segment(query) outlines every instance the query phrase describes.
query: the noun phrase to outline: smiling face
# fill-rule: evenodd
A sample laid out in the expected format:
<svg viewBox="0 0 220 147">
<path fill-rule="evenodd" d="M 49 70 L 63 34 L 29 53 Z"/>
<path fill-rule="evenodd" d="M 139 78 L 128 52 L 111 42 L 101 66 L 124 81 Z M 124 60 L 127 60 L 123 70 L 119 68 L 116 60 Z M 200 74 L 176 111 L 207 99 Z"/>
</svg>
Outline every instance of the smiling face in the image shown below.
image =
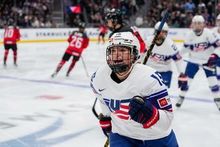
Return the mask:
<svg viewBox="0 0 220 147">
<path fill-rule="evenodd" d="M 131 54 L 131 48 L 125 46 L 121 46 L 117 45 L 118 46 L 113 46 L 108 48 L 107 51 L 107 62 L 109 66 L 110 66 L 113 71 L 114 72 L 118 75 L 124 75 L 129 71 L 132 66 L 132 65 L 134 58 L 133 54 Z"/>
<path fill-rule="evenodd" d="M 136 36 L 135 36 L 130 32 L 116 32 L 118 33 L 114 33 L 109 40 L 109 43 L 106 50 L 106 59 L 107 63 L 111 69 L 113 73 L 115 73 L 118 77 L 120 79 L 125 79 L 129 74 L 132 69 L 133 65 L 135 64 L 139 57 L 139 53 L 140 45 L 138 40 Z"/>
</svg>

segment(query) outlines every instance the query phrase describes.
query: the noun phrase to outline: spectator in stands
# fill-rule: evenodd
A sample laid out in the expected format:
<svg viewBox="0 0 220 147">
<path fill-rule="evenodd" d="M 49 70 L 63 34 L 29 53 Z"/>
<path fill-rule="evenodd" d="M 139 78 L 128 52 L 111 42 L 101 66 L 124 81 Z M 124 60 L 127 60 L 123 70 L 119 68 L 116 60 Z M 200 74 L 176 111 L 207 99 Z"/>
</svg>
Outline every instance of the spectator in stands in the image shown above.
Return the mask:
<svg viewBox="0 0 220 147">
<path fill-rule="evenodd" d="M 22 0 L 18 1 L 3 1 L 5 2 L 1 3 L 0 10 L 0 22 L 6 22 L 10 19 L 19 26 L 22 27 L 45 27 L 45 25 L 44 25 L 47 19 L 51 17 L 51 11 L 50 7 L 52 6 L 52 0 L 45 0 L 35 1 L 25 0 Z M 4 23 L 0 23 L 0 27 L 2 27 Z"/>
<path fill-rule="evenodd" d="M 194 2 L 192 0 L 188 0 L 185 4 L 184 7 L 186 12 L 194 12 L 195 8 L 196 8 Z"/>
<path fill-rule="evenodd" d="M 134 26 L 136 22 L 132 20 L 135 19 L 131 16 L 140 16 L 144 19 L 142 27 L 153 27 L 155 23 L 161 19 L 161 12 L 169 7 L 172 12 L 172 18 L 168 20 L 168 24 L 173 27 L 189 27 L 188 16 L 195 15 L 196 14 L 203 15 L 205 18 L 208 26 L 213 26 L 215 25 L 214 21 L 215 15 L 214 13 L 220 13 L 220 6 L 219 2 L 215 7 L 215 3 L 211 1 L 204 1 L 200 0 L 196 1 L 190 0 L 183 1 L 177 0 L 159 0 L 155 1 L 151 0 L 150 1 L 144 0 L 115 0 L 105 1 L 95 0 L 97 1 L 89 0 L 66 0 L 61 2 L 63 2 L 65 8 L 69 8 L 70 6 L 74 6 L 79 5 L 81 10 L 81 14 L 73 14 L 68 11 L 64 11 L 64 19 L 65 23 L 71 27 L 77 26 L 78 22 L 86 22 L 92 25 L 89 26 L 97 27 L 99 24 L 104 22 L 104 13 L 108 9 L 117 8 L 115 9 L 120 9 L 123 15 L 123 20 Z M 53 0 L 23 0 L 17 1 L 5 1 L 0 4 L 0 27 L 10 19 L 12 19 L 16 22 L 18 26 L 23 27 L 48 27 L 48 18 L 51 18 L 52 13 L 51 9 L 53 5 Z M 141 8 L 143 8 L 146 10 L 140 12 Z M 144 5 L 146 1 L 147 5 Z M 145 14 L 141 13 L 145 11 Z M 147 6 L 148 8 L 144 7 Z"/>
<path fill-rule="evenodd" d="M 198 4 L 193 3 L 196 1 L 188 0 L 186 2 L 182 1 L 173 0 L 173 3 L 168 4 L 168 0 L 160 0 L 158 1 L 152 1 L 149 9 L 147 12 L 147 17 L 144 26 L 149 27 L 153 27 L 153 26 L 156 22 L 157 21 L 161 20 L 161 16 L 160 15 L 162 11 L 169 7 L 171 12 L 171 16 L 168 21 L 168 24 L 173 27 L 190 27 L 190 23 L 192 18 L 195 14 L 203 15 L 208 26 L 213 26 L 215 25 L 214 20 L 214 16 L 213 11 L 216 7 L 216 12 L 218 13 L 218 10 L 220 13 L 220 4 L 219 6 L 215 7 L 215 4 L 209 1 L 198 1 Z"/>
</svg>

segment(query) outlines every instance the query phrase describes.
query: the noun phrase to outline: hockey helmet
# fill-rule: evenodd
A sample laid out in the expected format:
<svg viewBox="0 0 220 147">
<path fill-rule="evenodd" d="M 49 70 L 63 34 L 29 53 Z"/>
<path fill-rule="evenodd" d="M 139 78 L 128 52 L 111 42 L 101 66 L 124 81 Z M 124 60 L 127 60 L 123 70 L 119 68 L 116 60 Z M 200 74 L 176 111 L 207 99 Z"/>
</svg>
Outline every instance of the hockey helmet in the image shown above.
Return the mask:
<svg viewBox="0 0 220 147">
<path fill-rule="evenodd" d="M 112 8 L 114 9 L 109 10 L 106 15 L 105 17 L 105 21 L 110 20 L 114 21 L 113 22 L 113 24 L 122 24 L 122 14 L 120 10 L 118 9 Z"/>
<path fill-rule="evenodd" d="M 12 19 L 11 18 L 7 21 L 7 25 L 10 26 L 16 26 L 16 22 Z"/>
<path fill-rule="evenodd" d="M 84 22 L 80 22 L 78 25 L 79 28 L 85 29 L 86 25 Z"/>
<path fill-rule="evenodd" d="M 135 62 L 139 57 L 139 53 L 140 45 L 138 39 L 130 32 L 117 32 L 119 33 L 114 33 L 109 40 L 109 43 L 106 50 L 106 59 L 109 66 L 113 72 L 119 74 L 123 73 L 127 71 L 132 67 Z"/>
<path fill-rule="evenodd" d="M 161 45 L 162 45 L 167 36 L 169 28 L 166 22 L 165 22 L 162 28 L 161 32 L 157 37 L 155 41 L 156 45 L 160 46 Z M 158 21 L 154 27 L 155 31 L 154 34 L 156 34 L 159 29 L 159 27 L 161 23 L 160 20 L 159 23 Z"/>
<path fill-rule="evenodd" d="M 199 22 L 204 23 L 205 21 L 204 17 L 201 15 L 195 15 L 192 20 L 192 23 L 197 22 Z"/>
<path fill-rule="evenodd" d="M 205 26 L 205 20 L 203 16 L 201 15 L 195 15 L 192 20 L 192 28 L 194 32 L 197 36 L 200 36 L 202 33 Z"/>
<path fill-rule="evenodd" d="M 169 29 L 169 28 L 166 22 L 165 22 L 162 28 L 162 31 L 168 31 Z M 161 23 L 159 20 L 159 23 L 158 21 L 154 27 L 155 30 L 158 30 Z"/>
</svg>

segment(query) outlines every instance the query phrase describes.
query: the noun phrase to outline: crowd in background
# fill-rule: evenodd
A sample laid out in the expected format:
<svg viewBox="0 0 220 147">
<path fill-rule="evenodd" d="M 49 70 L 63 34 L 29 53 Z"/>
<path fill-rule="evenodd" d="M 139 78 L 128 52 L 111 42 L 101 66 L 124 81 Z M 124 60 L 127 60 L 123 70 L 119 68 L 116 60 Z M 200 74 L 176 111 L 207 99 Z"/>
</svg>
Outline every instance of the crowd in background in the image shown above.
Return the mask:
<svg viewBox="0 0 220 147">
<path fill-rule="evenodd" d="M 157 21 L 161 19 L 161 14 L 166 8 L 170 8 L 170 16 L 168 20 L 169 27 L 179 28 L 180 27 L 189 27 L 191 22 L 192 17 L 196 14 L 200 14 L 204 16 L 207 26 L 215 26 L 215 18 L 220 12 L 220 1 L 218 4 L 218 0 L 149 0 L 83 0 L 63 0 L 64 6 L 63 11 L 65 19 L 63 19 L 63 27 L 77 27 L 78 22 L 86 22 L 88 27 L 96 27 L 104 23 L 104 17 L 107 10 L 112 8 L 116 8 L 120 9 L 123 15 L 123 18 L 126 22 L 139 27 L 153 27 Z M 1 28 L 8 23 L 12 23 L 24 28 L 29 28 L 56 27 L 56 23 L 54 21 L 52 16 L 53 12 L 54 0 L 2 0 L 0 4 L 0 26 Z M 78 5 L 81 9 L 81 13 L 76 14 L 69 11 L 67 11 L 67 7 L 74 6 Z"/>
<path fill-rule="evenodd" d="M 51 5 L 53 0 L 6 0 L 2 0 L 0 4 L 0 27 L 2 27 L 9 24 L 12 25 L 17 25 L 21 27 L 27 28 L 52 27 L 54 26 L 53 21 L 51 18 Z"/>
<path fill-rule="evenodd" d="M 147 13 L 148 14 L 144 16 L 144 22 L 148 27 L 152 27 L 157 22 L 160 17 L 161 13 L 164 9 L 169 8 L 171 12 L 168 22 L 169 26 L 176 28 L 178 28 L 189 27 L 192 19 L 195 14 L 197 14 L 201 15 L 205 18 L 207 26 L 214 26 L 215 24 L 215 18 L 218 13 L 219 15 L 220 9 L 220 3 L 214 0 L 210 1 L 206 0 L 200 0 L 196 1 L 190 0 L 158 0 L 156 1 L 152 1 L 151 7 Z"/>
<path fill-rule="evenodd" d="M 135 15 L 138 10 L 138 8 L 145 4 L 145 0 L 71 0 L 73 6 L 80 5 L 82 12 L 81 14 L 68 13 L 67 16 L 70 19 L 67 19 L 69 25 L 72 26 L 76 25 L 78 22 L 79 21 L 86 21 L 86 23 L 92 24 L 91 26 L 95 27 L 98 25 L 103 23 L 105 14 L 109 9 L 116 8 L 120 9 L 123 15 L 123 20 L 129 22 L 130 16 L 131 16 Z M 75 19 L 73 22 L 72 18 L 76 18 Z"/>
</svg>

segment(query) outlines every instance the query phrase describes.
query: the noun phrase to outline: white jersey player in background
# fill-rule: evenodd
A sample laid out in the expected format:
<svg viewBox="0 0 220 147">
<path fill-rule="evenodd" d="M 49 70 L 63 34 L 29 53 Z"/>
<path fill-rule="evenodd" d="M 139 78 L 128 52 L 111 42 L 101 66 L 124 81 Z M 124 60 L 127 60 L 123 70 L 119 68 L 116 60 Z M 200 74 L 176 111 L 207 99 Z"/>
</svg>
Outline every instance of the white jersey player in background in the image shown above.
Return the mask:
<svg viewBox="0 0 220 147">
<path fill-rule="evenodd" d="M 214 49 L 217 47 L 217 43 L 218 41 L 216 37 L 214 35 L 209 29 L 205 28 L 205 21 L 202 15 L 195 15 L 192 20 L 192 29 L 186 38 L 185 43 L 184 41 L 184 46 L 181 52 L 183 53 L 188 52 L 189 54 L 189 58 L 187 62 L 186 68 L 184 73 L 179 76 L 179 81 L 178 81 L 180 89 L 180 96 L 178 101 L 176 104 L 177 108 L 181 106 L 189 87 L 191 82 L 198 71 L 201 67 L 203 69 L 208 80 L 209 87 L 212 93 L 214 98 L 214 102 L 216 103 L 219 110 L 220 110 L 219 104 L 218 106 L 218 102 L 220 102 L 220 96 L 219 87 L 217 83 L 216 75 L 215 71 L 213 67 L 213 59 L 215 59 Z"/>
<path fill-rule="evenodd" d="M 213 60 L 213 63 L 216 67 L 216 76 L 218 81 L 218 85 L 220 85 L 220 58 L 217 54 L 220 54 L 219 51 L 220 53 L 220 47 L 217 47 L 219 48 L 215 50 L 214 53 L 216 53 L 216 56 L 215 60 Z M 215 27 L 212 29 L 214 33 L 215 34 L 217 39 L 218 39 L 218 45 L 220 45 L 220 13 L 216 18 L 216 27 Z"/>
<path fill-rule="evenodd" d="M 214 51 L 212 63 L 215 68 L 216 66 L 216 75 L 218 82 L 219 87 L 220 85 L 220 55 L 219 57 L 220 53 L 220 13 L 216 18 L 216 26 L 217 27 L 213 28 L 213 33 L 214 31 L 215 36 L 217 39 L 218 40 L 217 43 L 216 42 L 218 48 Z M 220 108 L 220 99 L 216 99 L 215 101 L 217 106 L 218 106 L 219 110 Z"/>
<path fill-rule="evenodd" d="M 181 68 L 182 68 L 182 58 L 179 53 L 179 51 L 171 38 L 167 37 L 168 32 L 169 28 L 166 22 L 163 27 L 161 32 L 157 38 L 155 42 L 156 43 L 152 51 L 152 53 L 148 60 L 147 65 L 157 70 L 160 74 L 161 75 L 165 85 L 169 88 L 170 88 L 170 85 L 172 77 L 172 69 L 171 65 L 172 61 L 174 61 L 176 65 L 177 69 L 179 73 L 183 72 Z M 147 44 L 149 45 L 151 44 L 154 37 L 155 36 L 151 36 L 147 38 Z M 157 22 L 154 28 L 156 33 L 159 28 L 161 22 Z"/>
<path fill-rule="evenodd" d="M 161 78 L 155 70 L 148 66 L 140 64 L 136 64 L 136 61 L 139 57 L 139 42 L 135 36 L 130 32 L 119 32 L 113 34 L 110 39 L 106 52 L 106 56 L 107 64 L 97 70 L 93 75 L 91 79 L 91 86 L 96 96 L 100 101 L 102 113 L 99 116 L 100 124 L 103 131 L 109 138 L 111 147 L 129 147 L 133 146 L 138 147 L 138 146 L 145 147 L 157 147 L 161 146 L 174 147 L 178 147 L 177 141 L 174 133 L 171 128 L 171 124 L 173 119 L 173 111 L 171 102 L 166 87 L 163 83 Z"/>
</svg>

